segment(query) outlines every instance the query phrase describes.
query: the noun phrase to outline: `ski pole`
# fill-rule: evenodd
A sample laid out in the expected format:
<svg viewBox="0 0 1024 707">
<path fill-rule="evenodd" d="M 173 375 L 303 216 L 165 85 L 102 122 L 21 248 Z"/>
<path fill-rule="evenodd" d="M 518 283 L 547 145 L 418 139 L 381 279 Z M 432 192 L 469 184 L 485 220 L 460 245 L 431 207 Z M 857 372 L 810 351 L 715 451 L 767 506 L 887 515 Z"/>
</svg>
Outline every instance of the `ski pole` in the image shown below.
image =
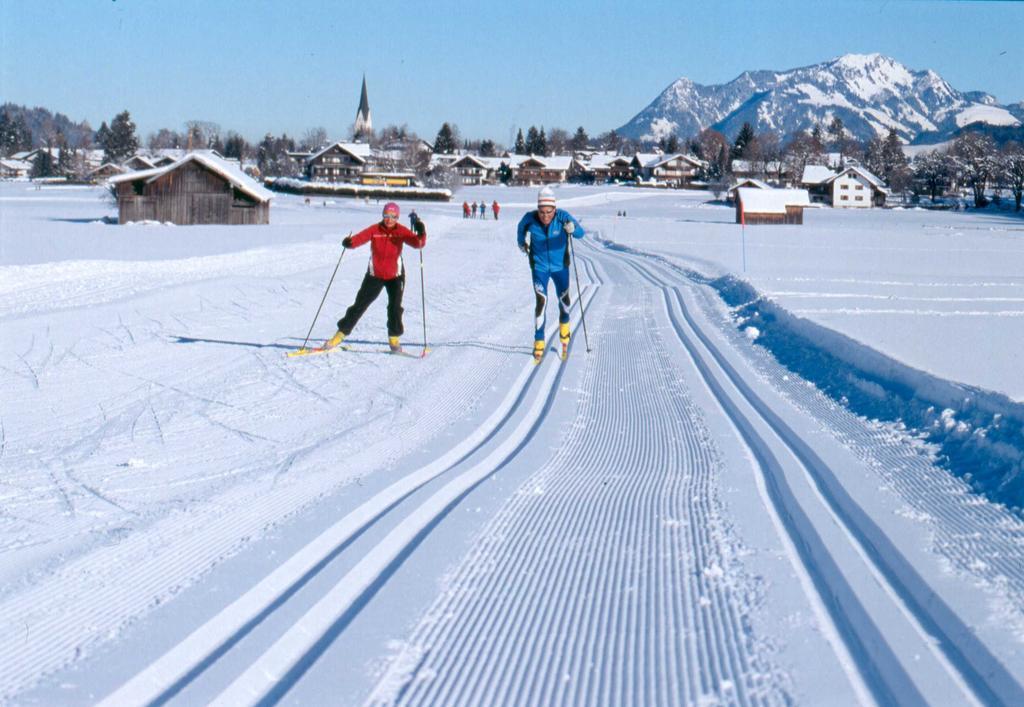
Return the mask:
<svg viewBox="0 0 1024 707">
<path fill-rule="evenodd" d="M 345 253 L 347 249 L 343 245 L 343 249 L 326 289 L 313 321 L 302 346 L 302 349 L 305 349 L 320 312 L 326 299 L 327 295 L 335 277 Z M 348 235 L 351 236 L 351 231 Z"/>
<path fill-rule="evenodd" d="M 429 350 L 427 346 L 427 330 L 426 317 L 425 294 L 425 286 L 424 265 L 422 248 L 419 249 L 420 263 L 421 285 L 422 319 L 423 321 L 423 350 L 421 357 L 425 357 Z"/>
<path fill-rule="evenodd" d="M 573 265 L 577 287 L 577 300 L 580 307 L 581 319 L 583 327 L 587 353 L 591 352 L 585 321 L 585 312 L 582 301 L 581 291 L 573 244 L 572 245 L 573 238 L 570 231 L 569 240 L 570 253 Z"/>
</svg>

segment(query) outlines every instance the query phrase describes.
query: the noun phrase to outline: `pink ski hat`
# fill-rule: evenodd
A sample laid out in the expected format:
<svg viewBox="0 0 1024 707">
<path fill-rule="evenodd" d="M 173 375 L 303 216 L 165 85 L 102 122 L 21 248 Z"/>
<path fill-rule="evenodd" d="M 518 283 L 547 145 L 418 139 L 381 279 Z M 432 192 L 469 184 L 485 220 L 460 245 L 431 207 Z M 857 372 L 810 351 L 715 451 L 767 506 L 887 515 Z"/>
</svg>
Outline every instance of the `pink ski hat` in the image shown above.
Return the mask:
<svg viewBox="0 0 1024 707">
<path fill-rule="evenodd" d="M 399 218 L 400 214 L 400 209 L 396 202 L 388 202 L 383 209 L 382 215 L 386 216 L 390 215 L 397 219 Z"/>
</svg>

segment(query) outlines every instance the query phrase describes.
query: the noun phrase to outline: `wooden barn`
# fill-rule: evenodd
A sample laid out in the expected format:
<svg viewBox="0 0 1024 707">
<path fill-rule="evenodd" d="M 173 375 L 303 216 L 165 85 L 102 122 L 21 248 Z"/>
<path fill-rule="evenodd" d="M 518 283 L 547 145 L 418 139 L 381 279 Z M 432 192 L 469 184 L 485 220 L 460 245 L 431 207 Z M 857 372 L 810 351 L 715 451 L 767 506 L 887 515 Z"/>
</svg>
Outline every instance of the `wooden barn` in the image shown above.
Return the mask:
<svg viewBox="0 0 1024 707">
<path fill-rule="evenodd" d="M 798 189 L 762 189 L 754 187 L 741 187 L 736 190 L 736 223 L 750 225 L 782 224 L 803 225 L 803 209 L 811 204 L 806 190 Z"/>
<path fill-rule="evenodd" d="M 272 194 L 234 166 L 209 154 L 190 153 L 167 167 L 120 175 L 107 180 L 115 189 L 119 211 L 119 223 L 146 221 L 168 222 L 180 225 L 214 224 L 243 225 L 268 224 Z"/>
</svg>

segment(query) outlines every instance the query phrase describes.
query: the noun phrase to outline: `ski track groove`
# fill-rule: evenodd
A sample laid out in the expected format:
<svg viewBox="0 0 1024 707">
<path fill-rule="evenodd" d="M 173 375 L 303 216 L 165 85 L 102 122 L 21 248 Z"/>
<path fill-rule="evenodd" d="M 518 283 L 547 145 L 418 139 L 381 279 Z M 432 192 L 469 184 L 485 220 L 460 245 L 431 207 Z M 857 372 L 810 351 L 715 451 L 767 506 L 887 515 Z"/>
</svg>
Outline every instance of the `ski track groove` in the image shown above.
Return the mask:
<svg viewBox="0 0 1024 707">
<path fill-rule="evenodd" d="M 527 481 L 489 525 L 409 641 L 423 656 L 396 696 L 370 696 L 371 704 L 564 704 L 689 704 L 721 694 L 728 679 L 733 689 L 725 699 L 736 704 L 773 704 L 787 701 L 776 680 L 774 686 L 752 676 L 751 666 L 771 661 L 746 639 L 736 604 L 742 598 L 704 576 L 704 568 L 723 565 L 721 539 L 706 529 L 718 527 L 714 485 L 717 459 L 700 424 L 684 424 L 697 414 L 666 360 L 667 352 L 655 331 L 651 292 L 645 288 L 640 299 L 644 314 L 642 325 L 632 318 L 609 325 L 609 312 L 590 324 L 605 336 L 601 348 L 619 351 L 636 365 L 625 367 L 600 358 L 585 371 L 579 418 L 567 432 L 566 442 Z M 620 433 L 641 419 L 656 429 L 651 434 L 628 436 Z M 544 547 L 542 538 L 559 538 L 559 548 Z M 670 522 L 669 518 L 686 518 L 685 532 Z M 709 610 L 698 610 L 700 596 L 709 601 Z M 546 599 L 539 608 L 533 605 L 538 596 Z M 693 566 L 678 566 L 692 557 Z"/>
<path fill-rule="evenodd" d="M 821 502 L 832 508 L 837 519 L 849 529 L 851 542 L 856 546 L 864 545 L 861 554 L 864 561 L 874 567 L 878 580 L 882 579 L 899 605 L 919 632 L 940 632 L 938 639 L 945 648 L 935 653 L 939 670 L 946 670 L 952 681 L 970 694 L 975 700 L 1009 699 L 1008 695 L 1021 693 L 1021 688 L 1002 667 L 994 668 L 999 662 L 984 646 L 968 637 L 964 643 L 960 642 L 959 618 L 953 618 L 941 600 L 934 614 L 931 599 L 921 598 L 913 593 L 914 578 L 904 579 L 904 573 L 913 571 L 899 552 L 889 549 L 881 552 L 873 547 L 879 541 L 870 524 L 865 528 L 848 512 L 851 502 L 843 492 L 837 497 L 818 467 L 822 461 L 805 457 L 791 439 L 795 432 L 765 417 L 765 421 L 797 455 L 821 495 Z M 687 313 L 678 288 L 674 292 L 674 297 L 689 325 L 699 332 Z M 638 252 L 631 259 L 653 261 L 659 269 L 665 265 L 664 258 L 644 256 Z M 882 681 L 886 686 L 878 689 L 889 689 L 887 679 L 879 674 L 873 679 Z M 671 284 L 670 277 L 665 283 L 666 302 Z M 1004 671 L 994 677 L 989 674 L 991 670 Z M 717 357 L 712 349 L 708 349 L 712 358 Z M 641 269 L 634 261 L 633 267 Z"/>
<path fill-rule="evenodd" d="M 935 466 L 929 455 L 904 432 L 891 425 L 881 425 L 854 414 L 780 365 L 768 351 L 758 346 L 741 345 L 744 335 L 723 311 L 715 293 L 697 287 L 698 303 L 719 333 L 739 351 L 762 380 L 770 381 L 786 399 L 821 422 L 823 431 L 835 438 L 875 471 L 884 482 L 907 505 L 907 512 L 922 520 L 933 536 L 932 551 L 949 561 L 956 572 L 1010 597 L 1006 617 L 1024 635 L 1024 617 L 1020 608 L 1024 605 L 1024 522 L 1003 507 L 979 501 L 966 482 Z M 661 258 L 664 265 L 672 269 L 680 279 L 687 280 L 691 273 L 672 259 Z M 979 553 L 974 538 L 985 537 L 985 566 L 978 566 Z M 984 286 L 1001 286 L 1006 283 L 984 283 Z"/>
</svg>

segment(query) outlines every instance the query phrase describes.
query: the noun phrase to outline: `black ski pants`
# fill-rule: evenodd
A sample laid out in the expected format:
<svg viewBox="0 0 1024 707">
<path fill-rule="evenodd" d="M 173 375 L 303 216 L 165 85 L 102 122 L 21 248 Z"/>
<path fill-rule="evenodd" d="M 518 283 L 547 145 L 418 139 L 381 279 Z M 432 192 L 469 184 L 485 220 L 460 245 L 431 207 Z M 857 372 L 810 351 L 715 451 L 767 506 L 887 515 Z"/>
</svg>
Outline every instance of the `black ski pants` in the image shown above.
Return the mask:
<svg viewBox="0 0 1024 707">
<path fill-rule="evenodd" d="M 393 279 L 386 280 L 375 277 L 367 273 L 364 277 L 353 304 L 348 308 L 343 318 L 338 321 L 338 329 L 348 336 L 354 328 L 371 303 L 376 300 L 382 289 L 386 289 L 388 297 L 387 316 L 387 327 L 389 336 L 401 336 L 404 332 L 402 319 L 403 313 L 402 302 L 405 280 L 405 272 Z"/>
</svg>

